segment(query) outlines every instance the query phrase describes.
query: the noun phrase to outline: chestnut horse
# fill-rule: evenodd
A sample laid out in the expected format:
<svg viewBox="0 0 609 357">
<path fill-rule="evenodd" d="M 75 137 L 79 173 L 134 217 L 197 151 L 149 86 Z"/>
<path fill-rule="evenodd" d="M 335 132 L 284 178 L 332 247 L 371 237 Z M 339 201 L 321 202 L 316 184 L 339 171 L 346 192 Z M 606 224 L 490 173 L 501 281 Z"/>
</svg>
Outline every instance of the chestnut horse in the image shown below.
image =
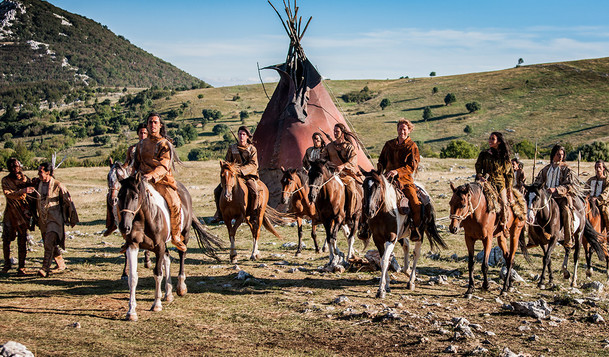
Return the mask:
<svg viewBox="0 0 609 357">
<path fill-rule="evenodd" d="M 219 208 L 228 231 L 231 245 L 230 252 L 230 259 L 231 263 L 237 263 L 237 254 L 235 246 L 235 236 L 238 228 L 244 221 L 249 225 L 253 239 L 253 246 L 250 260 L 256 260 L 260 258 L 260 253 L 258 249 L 258 242 L 262 225 L 270 232 L 277 237 L 281 238 L 280 234 L 273 228 L 273 223 L 281 224 L 287 222 L 287 216 L 281 214 L 271 207 L 267 206 L 269 195 L 267 186 L 261 181 L 258 182 L 259 193 L 259 209 L 253 210 L 254 214 L 248 213 L 248 189 L 245 181 L 238 173 L 238 167 L 234 164 L 220 159 L 221 174 L 220 172 L 222 190 L 219 202 Z"/>
<path fill-rule="evenodd" d="M 117 229 L 119 220 L 118 217 L 117 203 L 118 201 L 117 197 L 120 186 L 120 181 L 128 177 L 127 171 L 119 161 L 113 163 L 111 159 L 110 171 L 107 176 L 108 190 L 106 201 L 107 212 L 106 221 L 106 229 L 102 236 L 106 237 L 113 233 Z M 150 269 L 152 265 L 150 258 L 150 253 L 148 250 L 144 250 L 144 267 Z M 127 259 L 126 252 L 125 254 L 125 261 L 122 274 L 121 279 L 125 280 L 128 278 Z"/>
<path fill-rule="evenodd" d="M 398 189 L 394 186 L 382 175 L 375 170 L 369 172 L 361 170 L 365 177 L 363 184 L 363 217 L 368 220 L 368 226 L 381 258 L 381 279 L 376 298 L 385 298 L 386 292 L 390 292 L 388 267 L 390 258 L 397 241 L 401 244 L 404 252 L 404 271 L 407 275 L 410 269 L 410 278 L 408 284 L 409 290 L 414 290 L 416 278 L 416 267 L 419 256 L 422 239 L 416 242 L 413 254 L 413 267 L 409 268 L 409 250 L 410 246 L 409 239 L 411 232 L 410 225 L 411 221 L 410 212 L 405 215 L 400 213 L 398 209 L 398 200 L 399 194 Z M 445 243 L 438 233 L 435 223 L 435 210 L 427 193 L 421 187 L 418 191 L 418 196 L 424 196 L 428 199 L 420 200 L 425 203 L 422 207 L 423 226 L 431 245 L 434 250 L 438 247 L 447 248 Z"/>
<path fill-rule="evenodd" d="M 314 202 L 319 221 L 323 223 L 326 233 L 326 239 L 329 249 L 329 261 L 326 265 L 326 268 L 337 269 L 339 265 L 348 266 L 348 260 L 352 257 L 353 253 L 354 236 L 360 222 L 361 214 L 361 198 L 363 194 L 361 191 L 352 216 L 348 218 L 345 208 L 346 195 L 345 194 L 345 186 L 337 174 L 332 174 L 323 159 L 312 162 L 308 173 L 310 190 L 309 195 L 309 201 Z M 342 227 L 348 239 L 348 250 L 346 258 L 338 248 L 337 241 L 338 230 Z M 361 189 L 360 185 L 356 186 Z"/>
<path fill-rule="evenodd" d="M 602 245 L 607 246 L 607 228 L 602 217 L 597 201 L 596 197 L 589 196 L 586 201 L 586 218 L 591 224 L 595 231 L 599 233 L 599 237 Z M 593 252 L 585 235 L 582 240 L 582 243 L 587 265 L 586 273 L 587 277 L 591 277 L 592 273 L 591 260 Z M 609 281 L 609 254 L 605 249 L 604 253 L 607 278 Z"/>
<path fill-rule="evenodd" d="M 130 292 L 129 309 L 126 316 L 126 320 L 137 321 L 135 293 L 138 281 L 137 264 L 137 254 L 140 247 L 155 253 L 156 257 L 156 264 L 153 271 L 155 283 L 155 296 L 151 311 L 162 311 L 161 297 L 162 293 L 161 286 L 164 275 L 166 279 L 164 300 L 169 302 L 173 300 L 170 270 L 170 258 L 166 244 L 171 240 L 169 212 L 166 203 L 158 192 L 146 181 L 142 179 L 140 173 L 120 181 L 121 187 L 118 194 L 118 206 L 120 218 L 119 229 L 126 241 L 127 249 L 127 258 L 129 269 L 129 288 Z M 220 247 L 220 243 L 215 236 L 209 233 L 193 212 L 190 194 L 181 183 L 177 181 L 178 187 L 178 194 L 182 203 L 181 212 L 182 229 L 181 233 L 184 238 L 184 243 L 188 244 L 191 226 L 194 230 L 200 246 L 205 254 L 218 260 L 213 247 Z M 186 252 L 178 251 L 180 266 L 176 291 L 178 296 L 184 296 L 187 292 L 187 287 L 185 283 L 186 276 L 184 270 Z"/>
<path fill-rule="evenodd" d="M 466 245 L 468 250 L 468 261 L 469 279 L 468 288 L 465 295 L 468 299 L 474 291 L 474 279 L 473 275 L 474 259 L 474 246 L 476 241 L 481 240 L 483 244 L 484 258 L 482 263 L 483 281 L 482 288 L 487 291 L 489 287 L 488 278 L 488 259 L 492 247 L 493 237 L 497 237 L 497 242 L 502 251 L 507 270 L 501 294 L 506 295 L 512 283 L 511 274 L 515 254 L 518 246 L 518 239 L 525 224 L 524 220 L 516 217 L 511 209 L 509 210 L 507 223 L 509 239 L 509 248 L 499 222 L 499 213 L 489 212 L 486 198 L 483 193 L 482 185 L 476 182 L 462 185 L 456 188 L 451 181 L 450 186 L 453 192 L 450 202 L 450 224 L 449 229 L 451 233 L 456 234 L 460 226 L 464 228 Z"/>
<path fill-rule="evenodd" d="M 306 182 L 307 178 L 303 177 L 297 169 L 285 169 L 281 167 L 283 174 L 281 180 L 282 190 L 281 203 L 286 205 L 289 204 L 289 212 L 295 215 L 298 229 L 298 247 L 295 256 L 300 256 L 302 247 L 302 235 L 303 231 L 302 226 L 303 218 L 307 218 L 311 219 L 312 230 L 311 231 L 311 237 L 314 243 L 316 253 L 320 253 L 320 249 L 318 245 L 316 231 L 318 222 L 314 203 L 308 200 L 309 188 Z M 323 251 L 325 251 L 326 244 L 324 242 Z"/>
</svg>

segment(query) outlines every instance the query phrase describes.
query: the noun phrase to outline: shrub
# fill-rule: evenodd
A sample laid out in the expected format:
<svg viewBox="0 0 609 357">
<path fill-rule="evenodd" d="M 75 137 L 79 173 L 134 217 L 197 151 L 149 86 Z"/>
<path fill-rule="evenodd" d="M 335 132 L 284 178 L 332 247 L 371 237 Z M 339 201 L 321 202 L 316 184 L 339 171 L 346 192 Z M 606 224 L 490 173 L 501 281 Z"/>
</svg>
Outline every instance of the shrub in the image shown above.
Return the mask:
<svg viewBox="0 0 609 357">
<path fill-rule="evenodd" d="M 205 96 L 202 94 L 198 94 L 197 98 L 198 96 L 198 99 L 201 99 Z"/>
<path fill-rule="evenodd" d="M 210 121 L 215 121 L 221 118 L 222 118 L 222 114 L 219 110 L 211 109 L 203 109 L 202 112 L 203 117 L 207 120 Z"/>
<path fill-rule="evenodd" d="M 581 160 L 583 161 L 594 162 L 600 160 L 609 161 L 609 146 L 603 142 L 596 141 L 590 144 L 585 144 L 581 146 L 576 150 L 574 150 L 568 155 L 570 160 L 577 160 L 577 151 L 581 152 Z"/>
<path fill-rule="evenodd" d="M 362 90 L 358 91 L 349 92 L 341 96 L 341 97 L 345 102 L 350 103 L 348 102 L 362 103 L 368 100 L 373 98 L 373 93 L 369 90 L 368 86 L 365 86 Z"/>
<path fill-rule="evenodd" d="M 181 146 L 185 145 L 185 141 L 183 137 L 184 136 L 177 134 L 179 135 L 175 135 L 174 139 L 174 143 L 175 147 L 181 147 Z"/>
<path fill-rule="evenodd" d="M 456 97 L 453 93 L 449 93 L 445 96 L 444 101 L 447 106 L 455 102 L 456 101 Z"/>
<path fill-rule="evenodd" d="M 436 72 L 434 71 L 433 70 L 430 74 L 430 77 L 432 77 L 436 76 Z"/>
<path fill-rule="evenodd" d="M 383 111 L 386 107 L 387 107 L 391 105 L 391 101 L 389 99 L 385 98 L 380 102 L 380 106 Z"/>
<path fill-rule="evenodd" d="M 237 94 L 233 96 L 232 101 L 236 101 L 242 98 L 239 96 L 241 95 Z"/>
<path fill-rule="evenodd" d="M 97 136 L 93 138 L 93 141 L 94 143 L 102 146 L 108 144 L 110 141 L 110 136 L 104 135 L 102 136 Z"/>
<path fill-rule="evenodd" d="M 473 131 L 472 127 L 470 125 L 466 125 L 464 129 L 464 132 L 468 134 L 472 133 Z"/>
<path fill-rule="evenodd" d="M 519 154 L 520 157 L 525 157 L 530 159 L 534 158 L 535 152 L 535 145 L 529 141 L 525 139 L 525 140 L 519 142 L 514 145 L 513 146 L 513 152 Z"/>
<path fill-rule="evenodd" d="M 477 111 L 481 109 L 481 105 L 478 102 L 474 101 L 475 102 L 466 103 L 466 105 L 465 106 L 469 113 L 472 113 Z"/>
<path fill-rule="evenodd" d="M 441 149 L 440 158 L 465 158 L 467 159 L 472 158 L 476 158 L 478 154 L 478 149 L 475 145 L 471 144 L 464 140 L 452 140 L 447 146 Z"/>
<path fill-rule="evenodd" d="M 221 135 L 225 133 L 230 131 L 229 127 L 225 124 L 217 124 L 213 127 L 212 132 L 217 135 Z"/>
<path fill-rule="evenodd" d="M 197 161 L 206 160 L 208 157 L 206 150 L 202 148 L 194 148 L 189 152 L 187 157 L 189 161 Z"/>
<path fill-rule="evenodd" d="M 423 113 L 422 117 L 424 121 L 426 121 L 432 118 L 432 112 L 429 106 L 426 106 L 423 111 Z"/>
<path fill-rule="evenodd" d="M 249 114 L 246 110 L 242 110 L 240 113 L 240 118 L 242 121 L 248 118 L 249 118 Z"/>
<path fill-rule="evenodd" d="M 438 87 L 433 87 L 432 90 L 432 95 L 438 93 L 439 90 Z"/>
</svg>

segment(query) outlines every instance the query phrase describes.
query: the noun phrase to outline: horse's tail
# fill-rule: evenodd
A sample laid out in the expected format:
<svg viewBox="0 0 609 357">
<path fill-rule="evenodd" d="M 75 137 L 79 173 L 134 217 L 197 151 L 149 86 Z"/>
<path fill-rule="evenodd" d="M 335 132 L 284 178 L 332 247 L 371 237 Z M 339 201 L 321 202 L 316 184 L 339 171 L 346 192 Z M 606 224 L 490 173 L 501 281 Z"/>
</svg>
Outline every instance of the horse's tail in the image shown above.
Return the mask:
<svg viewBox="0 0 609 357">
<path fill-rule="evenodd" d="M 526 226 L 521 230 L 518 243 L 522 253 L 527 263 L 532 264 L 531 258 L 530 257 L 528 251 L 526 240 L 526 235 L 525 230 Z"/>
<path fill-rule="evenodd" d="M 605 261 L 605 257 L 607 256 L 608 252 L 606 241 L 602 240 L 602 236 L 596 231 L 590 222 L 586 218 L 585 223 L 584 235 L 592 248 L 593 248 L 599 258 L 600 261 Z"/>
<path fill-rule="evenodd" d="M 193 215 L 191 219 L 192 223 L 192 227 L 194 230 L 199 246 L 202 250 L 204 254 L 218 261 L 219 263 L 220 259 L 215 252 L 215 248 L 222 249 L 222 244 L 219 238 L 210 232 L 205 225 L 201 223 L 197 217 Z"/>
<path fill-rule="evenodd" d="M 293 221 L 293 215 L 286 213 L 282 213 L 273 208 L 274 207 L 267 206 L 265 212 L 263 219 L 263 224 L 266 229 L 278 238 L 282 239 L 281 235 L 275 230 L 274 225 L 284 225 Z"/>
<path fill-rule="evenodd" d="M 430 242 L 431 249 L 434 251 L 439 250 L 439 248 L 446 249 L 448 248 L 447 244 L 440 235 L 437 229 L 436 222 L 436 215 L 435 208 L 431 202 L 423 209 L 428 209 L 429 217 L 425 221 L 424 226 L 428 238 Z"/>
</svg>

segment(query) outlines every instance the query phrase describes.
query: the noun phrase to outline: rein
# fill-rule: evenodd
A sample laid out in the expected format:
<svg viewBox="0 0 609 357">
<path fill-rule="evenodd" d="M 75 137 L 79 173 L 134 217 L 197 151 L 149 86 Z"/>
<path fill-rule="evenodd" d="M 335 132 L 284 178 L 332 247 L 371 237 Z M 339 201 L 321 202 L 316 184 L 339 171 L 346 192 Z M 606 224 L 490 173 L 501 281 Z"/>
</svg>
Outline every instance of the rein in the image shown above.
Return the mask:
<svg viewBox="0 0 609 357">
<path fill-rule="evenodd" d="M 481 201 L 483 194 L 484 193 L 480 192 L 478 202 L 475 208 L 472 208 L 471 195 L 472 194 L 469 194 L 468 205 L 468 211 L 463 215 L 450 215 L 449 218 L 451 219 L 455 219 L 461 221 L 465 220 L 467 218 L 471 215 L 477 210 L 481 203 Z"/>
<path fill-rule="evenodd" d="M 542 226 L 536 223 L 537 219 L 532 223 L 529 223 L 526 219 L 526 224 L 530 226 L 536 227 L 540 227 L 541 229 L 545 229 L 545 228 L 550 222 L 552 217 L 551 214 L 551 210 L 549 210 L 549 216 L 545 224 Z M 542 207 L 538 208 L 527 208 L 534 212 L 534 216 L 536 217 L 537 213 L 543 210 L 548 207 L 551 199 L 546 197 L 546 201 L 544 205 Z"/>
<path fill-rule="evenodd" d="M 312 188 L 317 188 L 321 189 L 322 187 L 333 179 L 339 175 L 337 174 L 333 174 L 330 178 L 320 185 L 316 185 L 310 184 L 308 185 Z"/>
</svg>

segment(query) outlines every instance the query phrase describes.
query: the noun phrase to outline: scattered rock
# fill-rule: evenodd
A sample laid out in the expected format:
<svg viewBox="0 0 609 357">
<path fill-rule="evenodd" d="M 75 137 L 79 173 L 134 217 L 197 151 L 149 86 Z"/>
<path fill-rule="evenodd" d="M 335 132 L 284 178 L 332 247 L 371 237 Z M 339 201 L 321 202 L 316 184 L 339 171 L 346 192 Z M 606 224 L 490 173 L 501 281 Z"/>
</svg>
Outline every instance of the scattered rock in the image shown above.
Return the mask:
<svg viewBox="0 0 609 357">
<path fill-rule="evenodd" d="M 397 302 L 394 304 L 395 308 L 403 308 L 403 304 L 399 302 Z"/>
<path fill-rule="evenodd" d="M 458 256 L 456 253 L 450 256 L 450 258 L 451 260 L 456 261 L 460 258 Z"/>
<path fill-rule="evenodd" d="M 446 335 L 450 334 L 450 331 L 449 331 L 445 329 L 439 329 L 438 328 L 437 333 L 442 335 Z"/>
<path fill-rule="evenodd" d="M 428 338 L 424 336 L 419 339 L 419 344 L 429 343 L 430 342 L 429 338 Z"/>
<path fill-rule="evenodd" d="M 485 334 L 487 336 L 496 336 L 496 333 L 495 333 L 491 331 L 486 331 Z"/>
<path fill-rule="evenodd" d="M 592 323 L 604 323 L 605 321 L 603 317 L 599 314 L 597 313 L 593 313 L 595 314 L 591 314 L 588 318 L 588 321 Z"/>
<path fill-rule="evenodd" d="M 487 354 L 489 350 L 481 346 L 479 346 L 472 350 L 471 354 L 473 355 L 480 354 Z"/>
<path fill-rule="evenodd" d="M 444 285 L 448 284 L 448 279 L 446 275 L 437 275 L 439 276 L 434 276 L 430 277 L 428 284 L 431 285 L 439 284 L 440 285 Z"/>
<path fill-rule="evenodd" d="M 460 317 L 453 317 L 452 319 L 453 327 L 458 328 L 456 327 L 465 326 L 469 326 L 470 324 L 470 323 L 466 318 Z"/>
<path fill-rule="evenodd" d="M 239 266 L 236 264 L 230 269 L 235 270 L 239 270 L 237 271 L 241 270 Z"/>
<path fill-rule="evenodd" d="M 334 304 L 338 304 L 342 305 L 345 304 L 350 301 L 348 297 L 343 295 L 339 295 L 333 302 Z"/>
<path fill-rule="evenodd" d="M 4 345 L 0 346 L 0 356 L 5 356 L 10 357 L 8 356 L 29 357 L 34 357 L 33 353 L 27 349 L 27 347 L 17 342 L 13 341 L 7 341 Z"/>
<path fill-rule="evenodd" d="M 525 281 L 524 280 L 514 269 L 511 269 L 511 277 L 513 282 L 517 282 L 521 283 Z M 503 266 L 500 272 L 500 278 L 504 280 L 507 272 L 507 267 Z"/>
<path fill-rule="evenodd" d="M 582 295 L 582 293 L 579 289 L 572 287 L 574 288 L 571 288 L 567 291 L 569 294 Z"/>
<path fill-rule="evenodd" d="M 264 268 L 268 267 L 268 265 L 264 263 L 260 263 L 262 264 L 259 264 L 255 267 L 260 268 Z"/>
<path fill-rule="evenodd" d="M 365 255 L 364 258 L 371 262 L 379 269 L 381 268 L 381 258 L 379 254 L 378 250 L 368 250 Z M 389 270 L 397 272 L 399 272 L 402 270 L 399 264 L 396 259 L 394 254 L 392 254 L 391 257 L 390 263 Z"/>
<path fill-rule="evenodd" d="M 539 341 L 539 337 L 537 335 L 533 335 L 531 336 L 526 340 L 528 341 L 535 342 Z"/>
<path fill-rule="evenodd" d="M 493 267 L 503 264 L 504 264 L 503 254 L 502 249 L 497 246 L 493 248 L 492 247 L 491 251 L 489 255 L 488 264 Z M 477 254 L 476 259 L 478 262 L 482 262 L 482 261 L 484 257 L 484 251 L 482 250 Z"/>
<path fill-rule="evenodd" d="M 288 271 L 288 273 L 295 273 L 299 271 L 298 268 L 290 268 Z"/>
<path fill-rule="evenodd" d="M 226 283 L 221 286 L 224 288 L 231 288 L 232 286 L 232 284 L 228 283 Z"/>
<path fill-rule="evenodd" d="M 425 256 L 431 260 L 438 260 L 440 259 L 440 255 L 439 251 L 438 253 L 432 253 L 430 252 Z"/>
<path fill-rule="evenodd" d="M 73 328 L 79 329 L 81 328 L 81 324 L 79 322 L 75 322 L 69 325 L 69 326 Z"/>
<path fill-rule="evenodd" d="M 513 353 L 508 347 L 505 347 L 500 355 L 500 357 L 518 357 L 518 354 Z"/>
<path fill-rule="evenodd" d="M 476 331 L 481 332 L 483 330 L 481 325 L 477 324 L 471 324 L 468 326 Z"/>
<path fill-rule="evenodd" d="M 601 282 L 595 281 L 588 283 L 582 285 L 581 288 L 585 290 L 590 290 L 599 294 L 603 292 L 604 286 Z"/>
<path fill-rule="evenodd" d="M 458 350 L 458 347 L 454 345 L 449 345 L 444 351 L 445 353 L 449 353 L 456 354 Z"/>
<path fill-rule="evenodd" d="M 522 332 L 525 331 L 530 331 L 531 329 L 531 327 L 526 325 L 522 325 L 518 327 L 518 330 Z"/>
<path fill-rule="evenodd" d="M 532 302 L 512 302 L 511 306 L 512 306 L 515 312 L 521 314 L 534 317 L 538 319 L 542 319 L 548 317 L 553 309 L 548 306 L 547 302 L 542 299 Z"/>
<path fill-rule="evenodd" d="M 236 278 L 238 280 L 245 280 L 252 277 L 252 275 L 248 273 L 243 270 L 240 270 L 237 275 Z"/>
</svg>

